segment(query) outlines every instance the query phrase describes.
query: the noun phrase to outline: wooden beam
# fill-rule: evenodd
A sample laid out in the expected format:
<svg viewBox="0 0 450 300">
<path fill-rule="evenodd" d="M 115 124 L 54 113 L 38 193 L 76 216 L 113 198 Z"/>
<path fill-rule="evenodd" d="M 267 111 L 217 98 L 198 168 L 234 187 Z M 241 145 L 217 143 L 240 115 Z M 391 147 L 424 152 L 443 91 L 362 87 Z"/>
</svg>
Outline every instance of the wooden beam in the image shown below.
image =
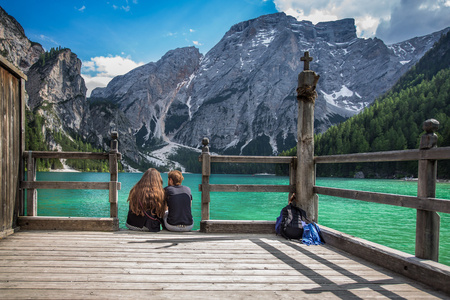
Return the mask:
<svg viewBox="0 0 450 300">
<path fill-rule="evenodd" d="M 226 184 L 211 184 L 209 186 L 210 192 L 284 192 L 288 193 L 295 192 L 295 185 L 248 185 Z"/>
<path fill-rule="evenodd" d="M 203 220 L 200 224 L 200 231 L 206 233 L 240 233 L 238 234 L 246 233 L 275 234 L 275 221 L 266 221 L 244 220 Z"/>
<path fill-rule="evenodd" d="M 61 230 L 84 231 L 115 231 L 119 230 L 119 223 L 118 218 L 96 218 L 74 217 L 44 217 L 38 216 L 28 217 L 22 216 L 18 218 L 18 223 L 21 229 L 30 230 Z"/>
<path fill-rule="evenodd" d="M 109 159 L 109 153 L 87 152 L 67 152 L 45 151 L 32 151 L 32 157 L 35 158 L 42 158 L 71 159 Z M 24 157 L 28 157 L 28 151 L 27 151 L 23 153 Z"/>
<path fill-rule="evenodd" d="M 318 194 L 358 200 L 369 202 L 399 206 L 425 210 L 430 211 L 434 211 L 446 213 L 450 213 L 450 200 L 418 197 L 401 195 L 390 194 L 371 192 L 359 191 L 325 187 L 314 186 L 314 192 Z"/>
<path fill-rule="evenodd" d="M 33 182 L 27 181 L 23 181 L 21 187 L 24 189 L 103 189 L 108 190 L 110 186 L 110 182 L 61 182 L 63 181 L 57 182 L 37 181 Z M 117 189 L 120 190 L 121 188 L 121 183 L 117 181 Z"/>
<path fill-rule="evenodd" d="M 285 157 L 279 156 L 217 156 L 211 155 L 210 157 L 211 163 L 271 163 L 290 164 L 294 158 L 289 156 Z"/>
<path fill-rule="evenodd" d="M 438 148 L 427 150 L 426 151 L 417 149 L 412 150 L 390 151 L 367 153 L 344 154 L 340 155 L 317 156 L 313 159 L 316 164 L 329 163 L 345 163 L 368 162 L 377 162 L 400 161 L 410 161 L 423 159 L 438 160 L 450 159 L 450 147 L 441 147 L 443 148 Z"/>
<path fill-rule="evenodd" d="M 4 57 L 1 54 L 0 56 L 0 66 L 4 67 L 7 70 L 15 76 L 15 77 L 22 78 L 25 80 L 27 80 L 27 76 L 18 68 L 11 63 Z"/>
</svg>

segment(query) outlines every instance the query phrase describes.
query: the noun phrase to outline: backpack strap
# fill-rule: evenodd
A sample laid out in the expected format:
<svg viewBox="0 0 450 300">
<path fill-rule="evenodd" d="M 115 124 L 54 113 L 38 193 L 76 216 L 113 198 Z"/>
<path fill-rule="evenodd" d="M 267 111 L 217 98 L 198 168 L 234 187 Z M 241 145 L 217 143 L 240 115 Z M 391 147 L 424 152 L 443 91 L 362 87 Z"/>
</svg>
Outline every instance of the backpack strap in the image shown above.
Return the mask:
<svg viewBox="0 0 450 300">
<path fill-rule="evenodd" d="M 291 203 L 291 206 L 295 209 L 299 211 L 299 215 L 301 218 L 301 219 L 299 218 L 299 221 L 305 221 L 307 223 L 311 223 L 311 222 L 307 217 L 306 210 L 305 212 L 302 208 L 292 205 Z"/>
</svg>

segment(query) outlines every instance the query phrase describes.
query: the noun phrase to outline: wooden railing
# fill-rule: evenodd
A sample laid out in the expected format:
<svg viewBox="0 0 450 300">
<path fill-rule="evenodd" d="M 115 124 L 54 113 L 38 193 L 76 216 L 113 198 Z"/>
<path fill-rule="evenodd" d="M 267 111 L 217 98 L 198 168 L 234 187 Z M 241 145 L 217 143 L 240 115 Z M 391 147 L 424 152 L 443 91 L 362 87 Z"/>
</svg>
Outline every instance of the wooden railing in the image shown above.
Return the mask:
<svg viewBox="0 0 450 300">
<path fill-rule="evenodd" d="M 210 220 L 210 192 L 278 192 L 295 193 L 295 177 L 296 157 L 255 156 L 232 156 L 210 155 L 208 144 L 209 144 L 209 140 L 205 137 L 202 142 L 203 146 L 202 153 L 199 158 L 199 160 L 202 164 L 202 183 L 199 187 L 199 191 L 201 191 L 201 220 Z M 286 164 L 290 164 L 289 173 L 289 185 L 252 185 L 230 184 L 209 184 L 209 178 L 211 174 L 211 163 L 265 163 Z"/>
<path fill-rule="evenodd" d="M 22 154 L 27 161 L 27 181 L 21 181 L 21 188 L 27 190 L 26 203 L 27 213 L 27 217 L 19 217 L 19 226 L 31 229 L 49 229 L 96 230 L 118 230 L 118 192 L 121 188 L 121 184 L 118 180 L 118 162 L 121 158 L 121 153 L 118 152 L 117 132 L 113 132 L 111 136 L 112 137 L 110 153 L 67 152 L 35 151 L 26 151 Z M 50 217 L 44 218 L 37 218 L 37 189 L 98 189 L 109 190 L 110 218 L 84 218 L 62 217 L 54 218 Z M 88 159 L 109 160 L 110 182 L 78 182 L 56 181 L 36 181 L 36 158 L 45 159 Z M 21 200 L 25 203 L 25 198 Z"/>
<path fill-rule="evenodd" d="M 354 154 L 336 155 L 314 157 L 314 165 L 330 163 L 383 162 L 408 161 L 415 160 L 419 161 L 418 188 L 417 196 L 396 195 L 381 193 L 313 186 L 313 193 L 377 203 L 406 207 L 417 209 L 416 238 L 415 257 L 438 261 L 440 216 L 436 212 L 450 213 L 450 200 L 435 199 L 437 160 L 450 160 L 450 147 L 440 148 L 435 148 L 436 136 L 432 131 L 422 136 L 420 149 L 416 150 L 392 151 Z M 208 145 L 208 139 L 203 139 L 203 151 L 199 159 L 202 163 L 202 183 L 199 188 L 202 193 L 202 222 L 209 219 L 210 192 L 282 192 L 291 193 L 296 191 L 296 178 L 297 157 L 270 157 L 210 155 Z M 211 163 L 279 163 L 290 164 L 289 179 L 289 185 L 276 186 L 270 185 L 241 185 L 209 184 Z M 307 186 L 300 182 L 302 188 Z"/>
</svg>

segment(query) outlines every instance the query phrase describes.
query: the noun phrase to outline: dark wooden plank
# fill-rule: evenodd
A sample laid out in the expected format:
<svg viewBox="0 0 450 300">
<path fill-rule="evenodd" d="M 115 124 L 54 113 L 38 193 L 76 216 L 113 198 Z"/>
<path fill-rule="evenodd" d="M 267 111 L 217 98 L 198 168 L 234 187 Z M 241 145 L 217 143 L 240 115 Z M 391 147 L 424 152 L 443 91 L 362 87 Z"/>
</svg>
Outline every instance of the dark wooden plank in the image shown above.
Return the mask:
<svg viewBox="0 0 450 300">
<path fill-rule="evenodd" d="M 205 220 L 200 222 L 201 231 L 207 233 L 257 233 L 262 234 L 275 233 L 275 221 L 270 221 L 238 220 Z"/>
<path fill-rule="evenodd" d="M 22 184 L 22 188 L 27 189 L 102 189 L 109 190 L 111 182 L 58 182 L 36 181 L 33 182 L 29 181 L 23 181 Z M 112 184 L 116 185 L 118 190 L 122 189 L 121 188 L 121 182 L 115 182 Z"/>
<path fill-rule="evenodd" d="M 359 191 L 325 187 L 314 186 L 314 192 L 319 194 L 344 198 L 359 200 L 369 202 L 392 205 L 439 212 L 450 213 L 450 200 L 431 198 L 425 198 L 410 196 L 390 194 L 371 192 Z"/>
<path fill-rule="evenodd" d="M 249 185 L 227 184 L 209 184 L 209 188 L 211 192 L 284 192 L 288 193 L 291 192 L 295 192 L 295 185 Z"/>
<path fill-rule="evenodd" d="M 20 198 L 19 199 L 20 177 L 20 161 L 22 160 L 21 151 L 21 130 L 22 132 L 21 123 L 21 80 L 23 79 L 19 79 L 15 82 L 14 91 L 14 96 L 12 100 L 13 119 L 12 126 L 12 133 L 11 131 L 13 145 L 12 148 L 12 159 L 13 161 L 11 171 L 12 182 L 11 187 L 14 191 L 11 197 L 11 201 L 8 213 L 10 217 L 10 226 L 15 227 L 15 225 Z"/>
<path fill-rule="evenodd" d="M 7 138 L 4 131 L 4 123 L 8 121 L 6 117 L 5 105 L 8 89 L 7 90 L 9 78 L 8 73 L 4 68 L 0 68 L 0 132 L 0 232 L 6 231 L 6 224 L 5 222 L 3 206 L 6 205 L 7 195 L 7 181 L 6 183 L 7 178 L 5 175 L 7 159 L 6 156 Z"/>
<path fill-rule="evenodd" d="M 118 227 L 118 218 L 95 218 L 73 217 L 53 217 L 31 216 L 33 217 L 26 216 L 22 216 L 18 218 L 18 223 L 21 229 L 28 230 L 54 230 L 93 231 L 91 230 L 100 231 L 116 231 Z"/>
</svg>

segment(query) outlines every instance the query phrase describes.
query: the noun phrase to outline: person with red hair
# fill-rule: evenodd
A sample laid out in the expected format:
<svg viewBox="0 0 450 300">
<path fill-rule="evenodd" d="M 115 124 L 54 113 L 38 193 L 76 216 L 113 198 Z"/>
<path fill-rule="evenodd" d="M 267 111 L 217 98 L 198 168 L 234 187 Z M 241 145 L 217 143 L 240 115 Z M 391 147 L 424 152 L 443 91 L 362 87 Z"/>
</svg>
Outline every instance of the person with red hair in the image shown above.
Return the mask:
<svg viewBox="0 0 450 300">
<path fill-rule="evenodd" d="M 129 210 L 126 223 L 126 227 L 131 230 L 157 232 L 161 230 L 162 219 L 166 210 L 165 197 L 165 193 L 163 187 L 163 181 L 159 172 L 155 168 L 150 168 L 145 172 L 140 180 L 135 184 L 131 190 L 127 201 L 129 202 Z"/>
</svg>

